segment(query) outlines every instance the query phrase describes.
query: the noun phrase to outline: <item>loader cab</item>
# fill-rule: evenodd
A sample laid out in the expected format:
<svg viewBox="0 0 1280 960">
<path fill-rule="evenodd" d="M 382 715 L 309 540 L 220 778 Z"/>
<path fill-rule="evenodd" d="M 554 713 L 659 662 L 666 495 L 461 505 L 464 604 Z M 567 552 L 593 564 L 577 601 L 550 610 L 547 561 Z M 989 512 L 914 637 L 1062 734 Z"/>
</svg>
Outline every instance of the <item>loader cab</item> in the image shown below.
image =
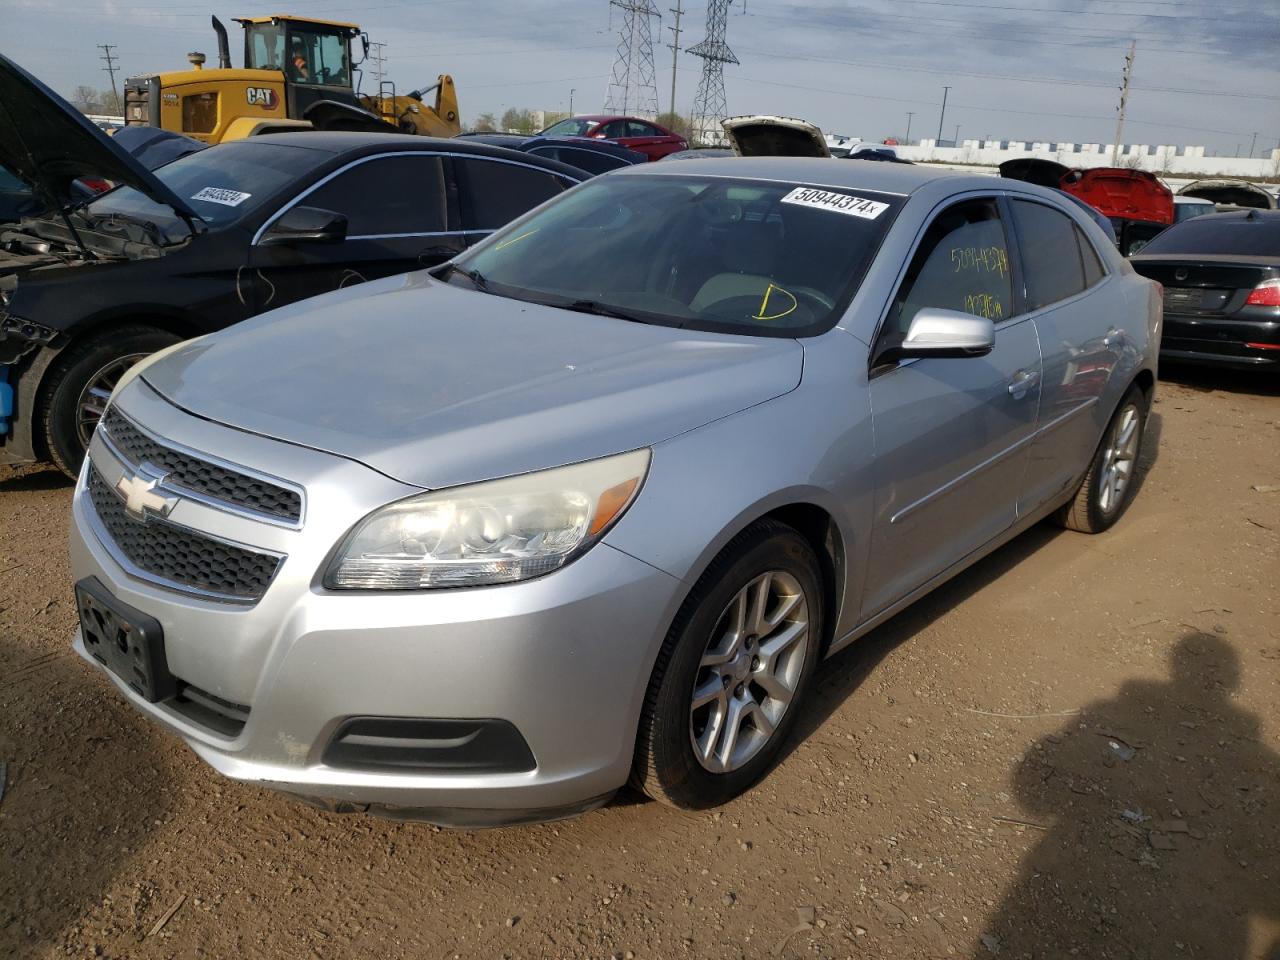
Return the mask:
<svg viewBox="0 0 1280 960">
<path fill-rule="evenodd" d="M 365 40 L 355 24 L 281 16 L 237 19 L 244 26 L 245 48 L 245 68 L 253 70 L 281 71 L 286 79 L 287 116 L 295 118 L 303 117 L 311 104 L 324 100 L 357 105 L 353 84 L 353 60 L 351 54 L 351 41 L 358 37 Z"/>
</svg>

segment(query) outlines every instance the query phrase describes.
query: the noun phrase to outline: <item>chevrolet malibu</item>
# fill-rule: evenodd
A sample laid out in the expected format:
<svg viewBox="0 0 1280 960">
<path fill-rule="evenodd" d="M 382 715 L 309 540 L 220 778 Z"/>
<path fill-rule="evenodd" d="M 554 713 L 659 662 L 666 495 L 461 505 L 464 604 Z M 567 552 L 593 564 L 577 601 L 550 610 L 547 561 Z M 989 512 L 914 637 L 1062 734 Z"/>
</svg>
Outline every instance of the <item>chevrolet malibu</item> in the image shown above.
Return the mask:
<svg viewBox="0 0 1280 960">
<path fill-rule="evenodd" d="M 680 808 L 725 803 L 766 773 L 803 708 L 820 662 L 1043 517 L 1091 534 L 1110 528 L 1133 498 L 1144 425 L 1155 387 L 1161 316 L 1158 286 L 1136 275 L 1088 217 L 1061 195 L 1030 184 L 895 165 L 775 157 L 629 168 L 575 187 L 440 268 L 376 281 L 290 306 L 166 350 L 127 373 L 96 432 L 74 496 L 73 563 L 81 624 L 74 647 L 148 717 L 175 732 L 218 771 L 326 805 L 465 826 L 565 817 L 601 804 L 626 783 Z"/>
</svg>

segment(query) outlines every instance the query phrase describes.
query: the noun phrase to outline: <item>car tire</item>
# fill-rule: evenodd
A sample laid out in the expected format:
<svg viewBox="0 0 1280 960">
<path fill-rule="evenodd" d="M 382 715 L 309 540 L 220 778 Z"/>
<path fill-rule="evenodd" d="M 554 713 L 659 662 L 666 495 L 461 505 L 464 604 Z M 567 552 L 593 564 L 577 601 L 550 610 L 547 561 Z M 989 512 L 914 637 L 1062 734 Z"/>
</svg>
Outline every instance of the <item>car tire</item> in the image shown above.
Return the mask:
<svg viewBox="0 0 1280 960">
<path fill-rule="evenodd" d="M 1148 407 L 1144 393 L 1135 385 L 1125 394 L 1109 423 L 1088 470 L 1075 496 L 1057 512 L 1055 520 L 1067 529 L 1093 534 L 1108 530 L 1124 513 L 1134 496 Z"/>
<path fill-rule="evenodd" d="M 85 455 L 89 437 L 105 406 L 110 390 L 130 366 L 147 356 L 183 339 L 166 331 L 142 325 L 130 325 L 74 343 L 63 351 L 47 374 L 42 391 L 42 428 L 45 451 L 52 462 L 69 477 L 76 478 Z"/>
<path fill-rule="evenodd" d="M 682 809 L 702 809 L 723 804 L 747 789 L 766 772 L 786 740 L 812 682 L 822 650 L 824 599 L 820 563 L 809 543 L 793 529 L 774 520 L 756 522 L 733 539 L 699 579 L 676 615 L 653 670 L 642 711 L 631 784 L 652 798 Z M 711 699 L 696 706 L 698 692 Z"/>
</svg>

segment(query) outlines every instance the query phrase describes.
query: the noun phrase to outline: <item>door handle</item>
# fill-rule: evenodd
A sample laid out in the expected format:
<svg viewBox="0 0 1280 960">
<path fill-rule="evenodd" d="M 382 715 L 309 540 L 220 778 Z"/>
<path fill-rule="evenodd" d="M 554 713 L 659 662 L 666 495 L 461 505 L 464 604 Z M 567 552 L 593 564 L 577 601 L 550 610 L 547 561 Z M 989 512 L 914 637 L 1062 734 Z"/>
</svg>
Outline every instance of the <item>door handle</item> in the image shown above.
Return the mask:
<svg viewBox="0 0 1280 960">
<path fill-rule="evenodd" d="M 1104 337 L 1102 342 L 1104 347 L 1108 347 L 1117 346 L 1123 343 L 1126 338 L 1124 331 L 1113 327 L 1107 333 Z"/>
<path fill-rule="evenodd" d="M 1008 386 L 1008 392 L 1014 399 L 1020 399 L 1037 384 L 1040 378 L 1039 372 L 1027 371 L 1023 370 L 1014 375 Z"/>
</svg>

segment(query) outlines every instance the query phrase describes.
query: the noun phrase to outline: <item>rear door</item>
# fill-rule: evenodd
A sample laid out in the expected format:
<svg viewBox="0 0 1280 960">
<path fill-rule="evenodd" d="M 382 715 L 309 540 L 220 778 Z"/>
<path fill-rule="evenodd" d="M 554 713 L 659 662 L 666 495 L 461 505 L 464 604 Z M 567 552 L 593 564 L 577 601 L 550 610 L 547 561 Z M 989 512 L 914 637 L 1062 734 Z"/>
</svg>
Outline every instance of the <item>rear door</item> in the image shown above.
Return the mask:
<svg viewBox="0 0 1280 960">
<path fill-rule="evenodd" d="M 465 244 L 455 217 L 449 212 L 449 191 L 444 158 L 436 153 L 392 153 L 359 159 L 325 177 L 280 208 L 257 233 L 250 263 L 257 273 L 248 278 L 258 298 L 258 311 L 379 277 L 440 264 L 462 250 Z M 348 223 L 346 240 L 335 244 L 300 243 L 283 246 L 258 244 L 274 220 L 297 205 L 323 209 L 346 216 Z"/>
<path fill-rule="evenodd" d="M 1009 255 L 1010 238 L 996 197 L 980 197 L 956 202 L 936 214 L 917 247 L 878 336 L 875 352 L 901 342 L 915 313 L 928 306 L 989 316 L 995 324 L 995 348 L 986 357 L 917 359 L 873 368 L 869 384 L 875 441 L 875 516 L 863 604 L 864 619 L 886 608 L 1003 532 L 1013 523 L 1026 465 L 1028 442 L 1035 429 L 1040 392 L 1041 362 L 1034 324 L 1018 313 Z"/>
<path fill-rule="evenodd" d="M 472 244 L 573 185 L 574 180 L 533 165 L 510 160 L 477 156 L 454 156 L 452 165 L 456 179 L 463 231 L 467 243 Z"/>
<path fill-rule="evenodd" d="M 1124 321 L 1130 309 L 1120 284 L 1109 283 L 1104 262 L 1073 218 L 1054 206 L 1024 197 L 1009 200 L 1017 241 L 1018 260 L 1025 293 L 1025 307 L 1038 335 L 1044 370 L 1037 435 L 1031 448 L 1025 485 L 1018 511 L 1020 516 L 1029 514 L 1079 479 L 1089 462 L 1111 410 L 1104 400 L 1125 346 Z"/>
</svg>

